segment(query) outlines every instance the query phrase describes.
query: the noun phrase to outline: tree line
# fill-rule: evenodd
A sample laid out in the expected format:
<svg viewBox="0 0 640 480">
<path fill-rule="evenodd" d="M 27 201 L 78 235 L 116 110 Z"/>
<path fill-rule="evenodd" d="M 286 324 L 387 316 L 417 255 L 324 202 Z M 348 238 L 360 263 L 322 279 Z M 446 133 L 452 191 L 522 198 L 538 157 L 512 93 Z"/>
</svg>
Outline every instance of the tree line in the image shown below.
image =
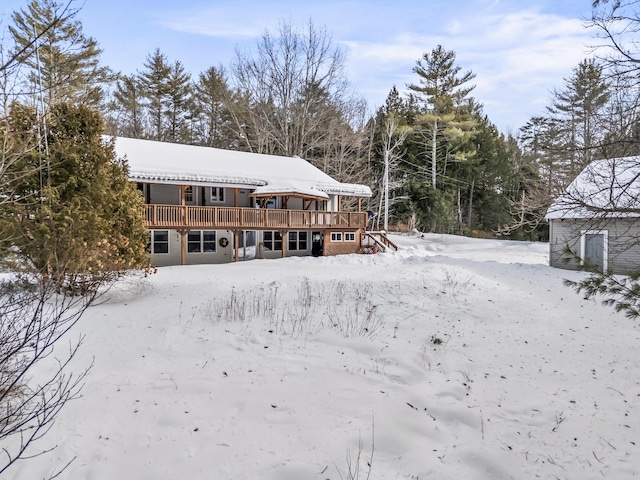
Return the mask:
<svg viewBox="0 0 640 480">
<path fill-rule="evenodd" d="M 374 113 L 350 85 L 345 72 L 345 51 L 334 44 L 326 29 L 310 21 L 300 29 L 283 20 L 274 32 L 267 31 L 257 39 L 254 48 L 238 52 L 230 66 L 212 66 L 196 74 L 186 71 L 181 61 L 170 59 L 158 49 L 149 54 L 135 73 L 123 74 L 101 64 L 99 42 L 85 34 L 72 0 L 33 0 L 24 8 L 13 13 L 0 53 L 4 60 L 14 58 L 14 68 L 2 70 L 0 112 L 5 119 L 15 102 L 31 106 L 44 119 L 55 105 L 62 102 L 88 106 L 102 114 L 106 134 L 287 156 L 299 155 L 341 181 L 369 184 L 375 193 L 367 208 L 376 214 L 379 228 L 401 225 L 432 232 L 521 238 L 546 239 L 547 229 L 542 219 L 549 204 L 591 159 L 636 153 L 638 93 L 634 87 L 634 71 L 613 54 L 583 60 L 554 92 L 544 113 L 533 117 L 516 133 L 500 133 L 483 111 L 482 104 L 472 96 L 475 74 L 458 66 L 455 52 L 438 45 L 423 54 L 413 67 L 415 81 L 407 86 L 408 94 L 402 94 L 392 85 L 384 105 Z M 609 39 L 614 38 L 609 19 L 622 8 L 614 2 L 595 1 L 592 22 Z"/>
<path fill-rule="evenodd" d="M 393 85 L 384 106 L 374 113 L 349 83 L 345 70 L 345 50 L 335 45 L 326 28 L 310 21 L 300 29 L 283 20 L 274 32 L 265 31 L 250 50 L 238 51 L 231 65 L 212 66 L 199 73 L 187 72 L 180 60 L 170 59 L 158 49 L 149 53 L 135 73 L 118 73 L 101 63 L 98 41 L 84 33 L 72 0 L 33 0 L 24 8 L 13 13 L 2 52 L 4 58 L 17 56 L 17 68 L 2 76 L 2 110 L 4 117 L 16 101 L 34 107 L 44 116 L 59 101 L 85 105 L 103 115 L 106 134 L 287 156 L 299 155 L 340 181 L 372 185 L 375 194 L 367 208 L 377 214 L 379 225 L 402 225 L 434 232 L 486 235 L 495 235 L 502 225 L 513 223 L 510 205 L 520 196 L 524 179 L 537 173 L 521 164 L 522 157 L 517 140 L 498 131 L 472 96 L 474 72 L 461 72 L 454 52 L 438 45 L 418 59 L 414 68 L 415 84 L 409 85 L 409 94 L 401 95 Z M 68 13 L 52 26 L 52 18 L 66 7 Z M 508 233 L 516 238 L 531 235 L 518 229 Z M 385 158 L 392 154 L 393 158 L 385 171 Z M 393 152 L 385 150 L 391 141 L 396 144 Z M 389 122 L 397 124 L 390 133 Z"/>
</svg>

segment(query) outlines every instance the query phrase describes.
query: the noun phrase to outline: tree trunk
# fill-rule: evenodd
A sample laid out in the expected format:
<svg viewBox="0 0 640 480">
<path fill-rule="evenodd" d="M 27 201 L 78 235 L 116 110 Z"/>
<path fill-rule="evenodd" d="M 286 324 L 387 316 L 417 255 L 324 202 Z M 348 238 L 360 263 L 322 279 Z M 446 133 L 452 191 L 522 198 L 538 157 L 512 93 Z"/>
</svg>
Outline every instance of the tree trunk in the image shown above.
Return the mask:
<svg viewBox="0 0 640 480">
<path fill-rule="evenodd" d="M 469 196 L 468 211 L 468 218 L 467 222 L 469 230 L 471 230 L 472 226 L 472 217 L 473 199 L 475 182 L 475 178 L 473 178 L 471 183 Z"/>
<path fill-rule="evenodd" d="M 437 143 L 436 139 L 438 127 L 438 122 L 437 117 L 434 120 L 432 134 L 432 150 L 431 154 L 432 158 L 431 167 L 432 187 L 435 191 L 436 188 L 436 163 L 437 147 Z"/>
</svg>

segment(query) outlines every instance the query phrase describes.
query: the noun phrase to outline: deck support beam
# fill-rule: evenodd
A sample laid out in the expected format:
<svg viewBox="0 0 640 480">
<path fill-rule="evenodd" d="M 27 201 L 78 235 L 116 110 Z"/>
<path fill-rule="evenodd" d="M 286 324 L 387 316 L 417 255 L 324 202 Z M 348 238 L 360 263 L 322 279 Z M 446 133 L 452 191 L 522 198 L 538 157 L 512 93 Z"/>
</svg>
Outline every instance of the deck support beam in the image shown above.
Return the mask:
<svg viewBox="0 0 640 480">
<path fill-rule="evenodd" d="M 187 249 L 187 235 L 190 230 L 188 229 L 177 229 L 176 231 L 180 234 L 181 246 L 181 265 L 186 265 Z"/>
<path fill-rule="evenodd" d="M 238 262 L 239 254 L 239 235 L 240 231 L 237 229 L 233 229 L 232 231 L 234 238 L 234 262 Z"/>
</svg>

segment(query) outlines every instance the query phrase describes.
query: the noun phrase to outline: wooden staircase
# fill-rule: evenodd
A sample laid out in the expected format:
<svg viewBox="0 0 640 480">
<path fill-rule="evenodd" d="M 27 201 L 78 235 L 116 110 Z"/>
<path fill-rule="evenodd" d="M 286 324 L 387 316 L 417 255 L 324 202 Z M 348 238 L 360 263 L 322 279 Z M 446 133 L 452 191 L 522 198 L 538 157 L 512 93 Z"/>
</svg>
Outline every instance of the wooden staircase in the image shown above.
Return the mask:
<svg viewBox="0 0 640 480">
<path fill-rule="evenodd" d="M 395 251 L 399 248 L 388 238 L 385 231 L 365 231 L 361 237 L 361 248 L 363 253 L 376 253 L 380 251 L 384 252 L 388 249 Z"/>
</svg>

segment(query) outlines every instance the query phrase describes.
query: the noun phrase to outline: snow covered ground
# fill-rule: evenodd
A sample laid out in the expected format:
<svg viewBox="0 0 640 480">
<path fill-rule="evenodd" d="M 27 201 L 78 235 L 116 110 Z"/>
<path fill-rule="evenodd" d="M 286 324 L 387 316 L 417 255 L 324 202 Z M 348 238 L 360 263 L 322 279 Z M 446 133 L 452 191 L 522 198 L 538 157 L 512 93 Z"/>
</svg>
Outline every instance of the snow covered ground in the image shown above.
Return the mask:
<svg viewBox="0 0 640 480">
<path fill-rule="evenodd" d="M 148 279 L 123 281 L 108 293 L 108 300 L 85 313 L 78 330 L 87 333 L 77 364 L 95 363 L 83 391 L 83 397 L 69 404 L 41 446 L 58 444 L 54 452 L 22 463 L 12 473 L 19 479 L 39 479 L 77 457 L 60 479 L 271 479 L 275 480 L 338 479 L 618 479 L 640 478 L 640 325 L 594 300 L 586 300 L 561 284 L 564 278 L 579 279 L 585 274 L 548 268 L 548 244 L 472 239 L 440 235 L 415 236 L 391 236 L 402 247 L 398 252 L 370 255 L 262 260 L 223 265 L 162 268 Z"/>
</svg>

